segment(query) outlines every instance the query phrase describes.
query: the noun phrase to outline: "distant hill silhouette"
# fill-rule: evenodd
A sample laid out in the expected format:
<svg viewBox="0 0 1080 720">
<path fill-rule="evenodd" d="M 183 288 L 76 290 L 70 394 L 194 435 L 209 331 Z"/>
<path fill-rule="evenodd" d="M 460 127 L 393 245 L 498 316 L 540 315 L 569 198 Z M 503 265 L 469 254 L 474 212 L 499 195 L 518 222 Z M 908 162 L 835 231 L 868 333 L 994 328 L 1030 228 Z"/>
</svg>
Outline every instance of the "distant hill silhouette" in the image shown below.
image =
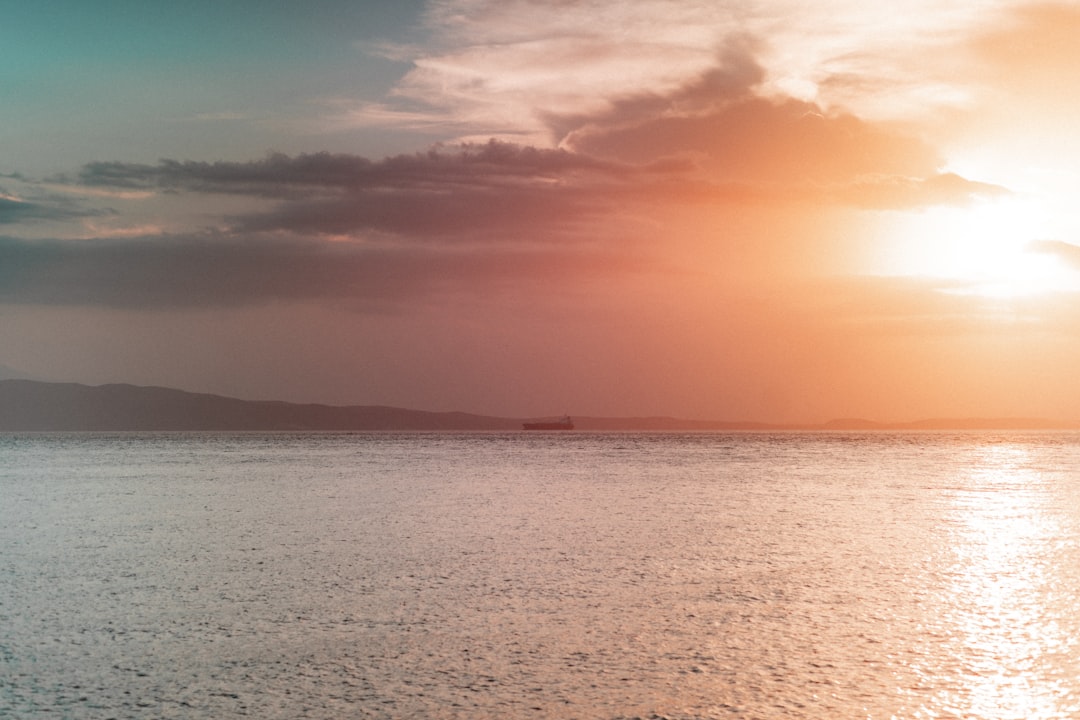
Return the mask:
<svg viewBox="0 0 1080 720">
<path fill-rule="evenodd" d="M 2 380 L 0 384 L 0 431 L 88 431 L 161 430 L 184 431 L 204 430 L 263 431 L 312 430 L 500 430 L 521 428 L 519 421 L 453 412 L 444 413 L 417 411 L 378 406 L 339 407 L 315 404 L 297 404 L 274 401 L 250 401 L 157 387 L 144 387 L 122 384 L 91 386 L 69 383 L 48 383 L 19 380 Z"/>
<path fill-rule="evenodd" d="M 233 431 L 520 430 L 525 419 L 486 416 L 459 412 L 433 412 L 382 406 L 336 406 L 275 401 L 251 401 L 166 388 L 116 384 L 93 386 L 71 383 L 52 383 L 18 379 L 0 379 L 0 431 Z M 784 425 L 748 422 L 686 420 L 668 417 L 632 417 L 622 418 L 574 416 L 577 430 L 736 431 L 802 430 L 848 431 L 852 430 L 1041 429 L 1079 429 L 1080 423 L 1064 423 L 1040 419 L 935 419 L 904 423 L 882 423 L 860 419 L 835 420 L 821 425 Z"/>
</svg>

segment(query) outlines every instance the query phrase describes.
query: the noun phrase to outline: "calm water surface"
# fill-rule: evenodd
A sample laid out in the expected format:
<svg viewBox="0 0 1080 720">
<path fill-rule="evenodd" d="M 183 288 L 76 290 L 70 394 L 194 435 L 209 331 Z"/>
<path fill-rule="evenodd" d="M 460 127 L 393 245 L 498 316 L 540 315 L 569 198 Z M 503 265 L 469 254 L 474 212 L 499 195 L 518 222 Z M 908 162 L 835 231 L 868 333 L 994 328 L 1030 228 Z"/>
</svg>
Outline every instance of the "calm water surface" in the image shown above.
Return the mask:
<svg viewBox="0 0 1080 720">
<path fill-rule="evenodd" d="M 649 718 L 948 718 L 1039 719 L 1080 717 L 1080 435 L 1024 433 L 574 434 L 173 434 L 0 436 L 0 716 L 16 718 Z"/>
</svg>

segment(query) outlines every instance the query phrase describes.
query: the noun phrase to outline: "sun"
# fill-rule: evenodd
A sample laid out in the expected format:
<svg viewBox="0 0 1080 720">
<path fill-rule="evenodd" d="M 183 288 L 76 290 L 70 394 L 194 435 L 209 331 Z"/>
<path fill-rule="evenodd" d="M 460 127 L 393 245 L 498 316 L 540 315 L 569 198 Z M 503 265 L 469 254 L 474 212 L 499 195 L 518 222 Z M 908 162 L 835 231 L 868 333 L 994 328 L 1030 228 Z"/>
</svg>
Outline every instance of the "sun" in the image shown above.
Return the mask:
<svg viewBox="0 0 1080 720">
<path fill-rule="evenodd" d="M 1058 256 L 1038 249 L 1035 241 L 1049 238 L 1050 229 L 1036 202 L 1024 197 L 1005 197 L 979 201 L 965 207 L 938 207 L 895 218 L 887 230 L 884 248 L 873 260 L 874 274 L 928 278 L 942 281 L 944 292 L 993 298 L 1018 298 L 1052 293 L 1080 291 L 1080 272 L 1063 262 Z"/>
</svg>

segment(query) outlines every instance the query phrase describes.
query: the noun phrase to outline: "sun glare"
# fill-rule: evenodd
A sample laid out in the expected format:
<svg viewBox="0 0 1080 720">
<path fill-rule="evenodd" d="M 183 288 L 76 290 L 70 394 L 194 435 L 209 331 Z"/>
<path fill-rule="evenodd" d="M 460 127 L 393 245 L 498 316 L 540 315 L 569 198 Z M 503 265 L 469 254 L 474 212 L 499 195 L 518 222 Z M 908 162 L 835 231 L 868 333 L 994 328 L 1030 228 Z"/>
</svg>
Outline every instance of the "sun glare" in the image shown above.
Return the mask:
<svg viewBox="0 0 1080 720">
<path fill-rule="evenodd" d="M 996 298 L 1012 298 L 1059 292 L 1080 291 L 1080 272 L 1070 267 L 1057 256 L 1034 248 L 1033 241 L 1050 237 L 1050 230 L 1031 201 L 1013 197 L 991 201 L 983 201 L 968 207 L 935 208 L 898 220 L 888 233 L 888 249 L 875 259 L 874 274 L 931 278 L 946 281 L 949 285 L 945 292 Z"/>
</svg>

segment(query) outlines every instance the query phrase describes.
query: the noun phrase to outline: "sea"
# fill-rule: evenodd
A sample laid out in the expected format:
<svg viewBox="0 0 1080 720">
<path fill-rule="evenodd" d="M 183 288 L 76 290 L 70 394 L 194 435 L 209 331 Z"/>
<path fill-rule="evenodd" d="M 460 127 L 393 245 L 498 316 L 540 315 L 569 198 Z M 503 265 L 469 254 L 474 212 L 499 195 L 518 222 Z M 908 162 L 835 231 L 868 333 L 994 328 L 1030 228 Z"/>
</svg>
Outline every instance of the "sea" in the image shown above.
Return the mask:
<svg viewBox="0 0 1080 720">
<path fill-rule="evenodd" d="M 472 719 L 931 718 L 1054 720 L 1080 716 L 1080 434 L 1066 432 L 604 433 L 572 432 L 0 434 L 0 718 L 378 718 Z"/>
</svg>

